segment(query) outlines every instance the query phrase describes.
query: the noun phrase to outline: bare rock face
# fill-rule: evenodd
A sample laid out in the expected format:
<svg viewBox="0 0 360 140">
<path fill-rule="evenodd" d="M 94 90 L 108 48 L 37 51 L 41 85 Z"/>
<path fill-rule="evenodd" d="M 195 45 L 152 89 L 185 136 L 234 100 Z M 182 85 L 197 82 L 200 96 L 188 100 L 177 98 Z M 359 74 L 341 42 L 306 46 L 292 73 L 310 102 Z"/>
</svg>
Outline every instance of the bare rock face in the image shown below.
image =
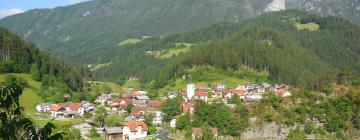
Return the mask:
<svg viewBox="0 0 360 140">
<path fill-rule="evenodd" d="M 351 21 L 357 24 L 360 24 L 360 1 L 358 0 L 286 0 L 286 9 L 295 9 L 300 11 L 304 11 L 316 14 L 322 16 L 338 16 L 346 18 Z"/>
<path fill-rule="evenodd" d="M 286 8 L 285 4 L 285 0 L 273 0 L 273 2 L 272 2 L 266 7 L 265 12 L 278 11 L 285 10 Z"/>
</svg>

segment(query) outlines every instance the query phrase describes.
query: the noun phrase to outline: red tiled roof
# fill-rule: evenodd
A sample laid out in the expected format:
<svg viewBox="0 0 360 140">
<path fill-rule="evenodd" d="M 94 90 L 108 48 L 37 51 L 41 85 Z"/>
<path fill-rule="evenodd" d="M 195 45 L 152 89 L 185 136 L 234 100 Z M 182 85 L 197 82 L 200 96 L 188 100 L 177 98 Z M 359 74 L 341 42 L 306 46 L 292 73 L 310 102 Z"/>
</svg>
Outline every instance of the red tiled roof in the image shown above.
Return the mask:
<svg viewBox="0 0 360 140">
<path fill-rule="evenodd" d="M 144 109 L 146 108 L 140 107 L 133 107 L 130 113 L 130 116 L 139 117 L 140 115 L 140 111 L 144 111 L 144 114 L 146 110 Z"/>
<path fill-rule="evenodd" d="M 186 104 L 182 104 L 182 111 L 185 113 L 189 112 L 190 108 L 189 110 L 190 107 Z"/>
<path fill-rule="evenodd" d="M 144 131 L 148 131 L 148 127 L 147 126 L 144 122 L 140 121 L 131 121 L 127 123 L 126 122 L 125 126 L 128 126 L 131 132 L 137 132 L 137 127 L 140 126 L 141 126 L 143 132 Z"/>
<path fill-rule="evenodd" d="M 181 107 L 182 107 L 182 111 L 185 113 L 189 112 L 191 110 L 189 109 L 195 107 L 196 102 L 186 102 L 188 103 L 183 103 Z"/>
<path fill-rule="evenodd" d="M 151 108 L 156 109 L 160 109 L 162 105 L 162 103 L 160 101 L 152 100 L 148 102 L 148 107 Z"/>
<path fill-rule="evenodd" d="M 68 104 L 68 106 L 71 110 L 75 111 L 79 109 L 81 107 L 81 103 L 72 103 Z"/>
<path fill-rule="evenodd" d="M 82 106 L 81 103 L 70 103 L 68 104 L 62 103 L 56 106 L 54 106 L 49 110 L 53 111 L 57 111 L 61 109 L 61 108 L 65 108 L 64 109 L 68 107 L 73 111 L 76 111 Z"/>
<path fill-rule="evenodd" d="M 279 96 L 283 96 L 287 91 L 288 90 L 282 88 L 278 90 L 278 94 Z"/>
<path fill-rule="evenodd" d="M 127 103 L 131 103 L 131 98 L 129 97 L 124 97 L 120 98 L 114 98 L 113 97 L 112 102 L 122 102 L 123 101 Z"/>
<path fill-rule="evenodd" d="M 64 109 L 64 107 L 59 105 L 57 106 L 52 106 L 50 110 L 51 111 L 59 111 L 60 109 Z"/>
<path fill-rule="evenodd" d="M 208 96 L 208 92 L 205 90 L 196 90 L 195 95 L 196 96 Z"/>
</svg>

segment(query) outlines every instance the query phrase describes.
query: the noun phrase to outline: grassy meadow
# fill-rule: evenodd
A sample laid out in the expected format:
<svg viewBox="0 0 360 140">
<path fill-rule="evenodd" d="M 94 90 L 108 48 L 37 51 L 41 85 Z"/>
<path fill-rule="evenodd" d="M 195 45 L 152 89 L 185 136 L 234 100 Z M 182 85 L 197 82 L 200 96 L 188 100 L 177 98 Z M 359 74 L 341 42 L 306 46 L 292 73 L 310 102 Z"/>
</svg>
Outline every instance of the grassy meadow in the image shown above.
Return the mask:
<svg viewBox="0 0 360 140">
<path fill-rule="evenodd" d="M 295 23 L 296 28 L 299 30 L 304 30 L 315 31 L 319 30 L 320 26 L 319 24 L 313 23 L 302 24 L 297 22 L 298 23 Z"/>
</svg>

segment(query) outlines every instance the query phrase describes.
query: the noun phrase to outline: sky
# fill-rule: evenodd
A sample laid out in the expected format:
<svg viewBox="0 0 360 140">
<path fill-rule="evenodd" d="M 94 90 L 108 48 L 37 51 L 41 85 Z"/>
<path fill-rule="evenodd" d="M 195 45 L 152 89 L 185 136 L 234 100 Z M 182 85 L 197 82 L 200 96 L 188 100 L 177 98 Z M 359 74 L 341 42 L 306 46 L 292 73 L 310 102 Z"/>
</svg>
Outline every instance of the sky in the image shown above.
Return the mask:
<svg viewBox="0 0 360 140">
<path fill-rule="evenodd" d="M 86 0 L 0 0 L 0 18 L 1 18 L 12 15 L 21 13 L 32 9 L 41 8 L 52 8 L 60 6 L 64 6 L 74 4 L 85 1 L 88 1 Z"/>
</svg>

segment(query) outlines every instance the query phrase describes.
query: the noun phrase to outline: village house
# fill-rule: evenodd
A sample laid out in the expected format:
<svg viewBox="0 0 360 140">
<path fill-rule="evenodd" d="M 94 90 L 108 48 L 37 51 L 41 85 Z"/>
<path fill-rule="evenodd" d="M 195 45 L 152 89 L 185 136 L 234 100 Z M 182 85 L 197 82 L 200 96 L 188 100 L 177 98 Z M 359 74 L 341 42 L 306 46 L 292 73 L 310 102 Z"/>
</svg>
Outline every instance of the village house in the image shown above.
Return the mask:
<svg viewBox="0 0 360 140">
<path fill-rule="evenodd" d="M 82 107 L 81 103 L 65 103 L 67 104 L 62 104 L 55 106 L 53 106 L 50 110 L 51 114 L 52 114 L 51 116 L 55 118 L 72 118 L 76 116 L 83 116 L 83 115 L 85 111 L 84 107 Z"/>
<path fill-rule="evenodd" d="M 147 92 L 145 91 L 137 90 L 136 92 L 135 90 L 133 94 L 136 96 L 143 96 L 147 95 Z"/>
<path fill-rule="evenodd" d="M 203 129 L 201 128 L 192 128 L 192 139 L 194 140 L 199 137 L 201 137 L 201 136 L 203 133 Z M 215 137 L 219 136 L 218 135 L 218 131 L 217 128 L 209 128 L 209 129 L 214 136 Z"/>
<path fill-rule="evenodd" d="M 152 121 L 152 124 L 156 125 L 160 125 L 162 122 L 163 114 L 160 109 L 161 109 L 162 103 L 161 101 L 152 100 L 148 102 L 147 107 L 147 111 L 154 114 L 154 117 Z"/>
<path fill-rule="evenodd" d="M 216 85 L 214 86 L 216 87 L 214 87 L 216 91 L 224 91 L 225 89 L 225 84 L 221 83 Z"/>
<path fill-rule="evenodd" d="M 132 98 L 132 104 L 136 105 L 135 106 L 140 104 L 140 105 L 144 104 L 148 104 L 146 103 L 148 102 L 150 98 L 147 96 L 135 96 L 133 97 Z"/>
<path fill-rule="evenodd" d="M 110 94 L 103 94 L 99 96 L 98 96 L 95 101 L 95 103 L 101 103 L 99 104 L 104 105 L 112 98 Z"/>
<path fill-rule="evenodd" d="M 275 88 L 273 88 L 273 92 L 277 93 L 279 96 L 284 97 L 288 97 L 292 95 L 288 90 L 288 86 L 286 84 L 282 84 L 280 85 L 275 85 Z"/>
<path fill-rule="evenodd" d="M 133 76 L 131 77 L 129 77 L 128 80 L 139 80 L 139 77 Z"/>
<path fill-rule="evenodd" d="M 251 92 L 251 93 L 246 94 L 244 99 L 242 99 L 246 102 L 257 102 L 262 100 L 263 98 L 263 96 L 259 93 L 255 92 Z"/>
<path fill-rule="evenodd" d="M 188 102 L 182 103 L 181 108 L 182 108 L 182 112 L 184 113 L 188 113 L 192 114 L 194 110 L 196 103 L 195 101 L 192 101 Z"/>
<path fill-rule="evenodd" d="M 87 101 L 82 101 L 81 104 L 85 111 L 86 112 L 90 112 L 94 111 L 96 107 L 95 106 L 94 104 Z"/>
<path fill-rule="evenodd" d="M 125 112 L 126 107 L 130 104 L 132 103 L 132 101 L 130 97 L 124 97 L 120 98 L 115 98 L 111 99 L 108 103 L 108 106 L 110 106 L 112 110 L 118 111 Z"/>
<path fill-rule="evenodd" d="M 106 139 L 109 140 L 114 140 L 121 139 L 123 136 L 123 127 L 104 127 L 103 131 L 103 135 L 104 134 Z"/>
<path fill-rule="evenodd" d="M 148 128 L 146 124 L 144 122 L 140 121 L 131 121 L 127 123 L 126 123 L 123 128 L 123 140 L 133 140 L 146 137 L 148 132 Z"/>
<path fill-rule="evenodd" d="M 246 90 L 246 85 L 239 85 L 234 88 L 237 90 Z"/>
<path fill-rule="evenodd" d="M 57 118 L 65 118 L 65 111 L 66 109 L 62 106 L 52 106 L 51 110 L 50 108 L 51 115 L 52 117 Z"/>
<path fill-rule="evenodd" d="M 247 91 L 245 90 L 227 90 L 225 91 L 224 92 L 224 98 L 226 99 L 230 99 L 233 95 L 237 94 L 238 95 L 240 99 L 244 99 L 245 97 L 246 94 L 247 96 Z"/>
<path fill-rule="evenodd" d="M 147 112 L 147 108 L 144 106 L 136 106 L 132 108 L 130 114 L 130 115 L 133 119 L 134 120 L 143 121 L 145 116 Z"/>
<path fill-rule="evenodd" d="M 167 92 L 166 94 L 165 92 L 164 98 L 167 99 L 173 99 L 177 97 L 177 93 L 175 92 Z"/>
<path fill-rule="evenodd" d="M 176 123 L 177 119 L 172 119 L 170 122 L 170 126 L 171 128 L 175 128 L 176 127 Z"/>
<path fill-rule="evenodd" d="M 149 102 L 148 100 L 147 106 L 149 109 L 154 110 L 160 110 L 162 105 L 162 102 L 160 101 L 154 100 L 150 100 Z"/>
<path fill-rule="evenodd" d="M 262 83 L 261 86 L 266 89 L 268 89 L 273 85 L 266 83 Z"/>
<path fill-rule="evenodd" d="M 288 97 L 292 95 L 287 89 L 279 89 L 277 92 L 279 96 L 284 97 Z"/>
<path fill-rule="evenodd" d="M 48 103 L 43 103 L 36 105 L 36 111 L 39 112 L 49 112 L 51 108 L 53 105 Z"/>
<path fill-rule="evenodd" d="M 208 102 L 208 91 L 206 90 L 196 90 L 195 94 L 194 99 L 198 99 L 202 100 L 206 102 Z"/>
</svg>

